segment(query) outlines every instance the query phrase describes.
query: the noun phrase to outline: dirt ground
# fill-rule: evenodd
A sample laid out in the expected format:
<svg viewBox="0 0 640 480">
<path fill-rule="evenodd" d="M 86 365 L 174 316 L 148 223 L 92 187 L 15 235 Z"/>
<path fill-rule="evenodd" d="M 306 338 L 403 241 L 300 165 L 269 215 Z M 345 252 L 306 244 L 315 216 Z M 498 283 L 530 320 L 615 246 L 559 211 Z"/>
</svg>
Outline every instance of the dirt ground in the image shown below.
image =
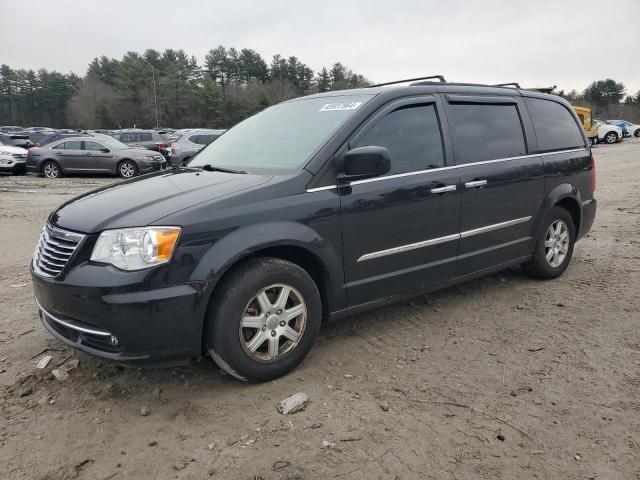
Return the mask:
<svg viewBox="0 0 640 480">
<path fill-rule="evenodd" d="M 0 177 L 0 219 L 3 247 L 0 253 L 0 478 L 12 479 L 297 479 L 640 479 L 640 140 L 627 140 L 618 145 L 596 147 L 599 210 L 592 233 L 577 245 L 571 266 L 561 279 L 537 282 L 515 269 L 323 327 L 321 338 L 301 367 L 286 377 L 266 384 L 246 385 L 222 374 L 208 358 L 184 368 L 143 370 L 114 366 L 72 351 L 46 333 L 37 318 L 28 265 L 40 230 L 50 210 L 77 194 L 115 180 L 107 178 L 67 178 L 52 182 L 38 177 Z M 305 410 L 285 417 L 276 411 L 276 403 L 295 392 L 307 392 L 311 401 Z M 74 359 L 80 360 L 66 381 L 55 380 L 50 371 L 58 365 L 72 367 Z M 46 353 L 54 357 L 42 371 L 35 365 Z"/>
</svg>

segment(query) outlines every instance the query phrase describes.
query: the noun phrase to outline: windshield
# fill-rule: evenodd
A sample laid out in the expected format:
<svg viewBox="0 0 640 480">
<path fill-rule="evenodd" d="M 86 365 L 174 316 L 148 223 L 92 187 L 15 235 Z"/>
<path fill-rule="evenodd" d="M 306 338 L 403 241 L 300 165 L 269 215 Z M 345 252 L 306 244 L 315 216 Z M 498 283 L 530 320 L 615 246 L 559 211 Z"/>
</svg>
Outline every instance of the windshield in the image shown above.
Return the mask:
<svg viewBox="0 0 640 480">
<path fill-rule="evenodd" d="M 132 147 L 119 141 L 111 137 L 105 136 L 95 136 L 96 141 L 101 143 L 108 148 L 112 150 L 129 149 Z"/>
<path fill-rule="evenodd" d="M 374 95 L 345 95 L 341 96 L 309 98 L 282 103 L 267 109 L 243 121 L 225 133 L 205 148 L 189 163 L 189 167 L 200 167 L 204 165 L 246 171 L 251 173 L 283 174 L 299 170 L 336 130 Z"/>
</svg>

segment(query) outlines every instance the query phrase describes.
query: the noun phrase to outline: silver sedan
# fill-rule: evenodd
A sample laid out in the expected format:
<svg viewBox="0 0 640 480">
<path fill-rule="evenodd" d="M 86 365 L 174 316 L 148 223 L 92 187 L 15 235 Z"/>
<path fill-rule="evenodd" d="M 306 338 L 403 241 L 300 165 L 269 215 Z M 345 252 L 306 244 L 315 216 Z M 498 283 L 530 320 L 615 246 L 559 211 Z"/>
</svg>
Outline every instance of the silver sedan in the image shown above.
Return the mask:
<svg viewBox="0 0 640 480">
<path fill-rule="evenodd" d="M 58 178 L 64 174 L 79 173 L 94 173 L 118 175 L 123 178 L 131 178 L 139 174 L 165 169 L 166 161 L 161 154 L 142 148 L 133 148 L 110 137 L 84 137 L 69 137 L 42 147 L 31 148 L 28 153 L 26 164 L 27 171 L 37 173 L 48 178 Z"/>
</svg>

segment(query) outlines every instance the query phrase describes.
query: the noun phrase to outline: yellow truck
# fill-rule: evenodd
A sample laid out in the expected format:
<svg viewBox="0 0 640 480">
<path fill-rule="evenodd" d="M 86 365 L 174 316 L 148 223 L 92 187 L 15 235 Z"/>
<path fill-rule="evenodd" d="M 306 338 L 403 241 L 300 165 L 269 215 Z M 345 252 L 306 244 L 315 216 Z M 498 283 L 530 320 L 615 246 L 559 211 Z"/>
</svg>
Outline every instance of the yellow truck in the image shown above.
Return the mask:
<svg viewBox="0 0 640 480">
<path fill-rule="evenodd" d="M 591 145 L 597 143 L 598 139 L 598 125 L 592 121 L 592 116 L 591 109 L 583 107 L 572 106 L 577 114 L 581 122 L 586 135 Z"/>
</svg>

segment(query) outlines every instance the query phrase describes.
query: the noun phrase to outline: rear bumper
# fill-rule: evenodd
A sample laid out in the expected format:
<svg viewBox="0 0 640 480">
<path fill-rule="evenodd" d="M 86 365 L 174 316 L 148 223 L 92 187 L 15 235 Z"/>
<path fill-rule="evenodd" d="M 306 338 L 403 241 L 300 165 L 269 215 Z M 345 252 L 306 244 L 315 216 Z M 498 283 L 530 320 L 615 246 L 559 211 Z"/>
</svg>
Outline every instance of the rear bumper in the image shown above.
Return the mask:
<svg viewBox="0 0 640 480">
<path fill-rule="evenodd" d="M 594 222 L 595 217 L 597 209 L 597 202 L 595 198 L 582 202 L 582 212 L 580 224 L 580 230 L 577 238 L 579 239 L 585 236 L 591 229 Z"/>
<path fill-rule="evenodd" d="M 40 277 L 32 272 L 33 285 L 41 320 L 46 330 L 61 341 L 77 349 L 106 360 L 126 364 L 154 366 L 183 365 L 201 354 L 201 339 L 204 310 L 198 290 L 188 285 L 178 285 L 152 290 L 145 290 L 135 277 L 131 284 L 122 285 L 121 273 L 114 273 L 113 288 L 97 285 L 94 273 L 92 281 L 89 270 L 82 281 L 71 283 Z M 101 283 L 108 276 L 110 272 L 103 272 Z"/>
</svg>

